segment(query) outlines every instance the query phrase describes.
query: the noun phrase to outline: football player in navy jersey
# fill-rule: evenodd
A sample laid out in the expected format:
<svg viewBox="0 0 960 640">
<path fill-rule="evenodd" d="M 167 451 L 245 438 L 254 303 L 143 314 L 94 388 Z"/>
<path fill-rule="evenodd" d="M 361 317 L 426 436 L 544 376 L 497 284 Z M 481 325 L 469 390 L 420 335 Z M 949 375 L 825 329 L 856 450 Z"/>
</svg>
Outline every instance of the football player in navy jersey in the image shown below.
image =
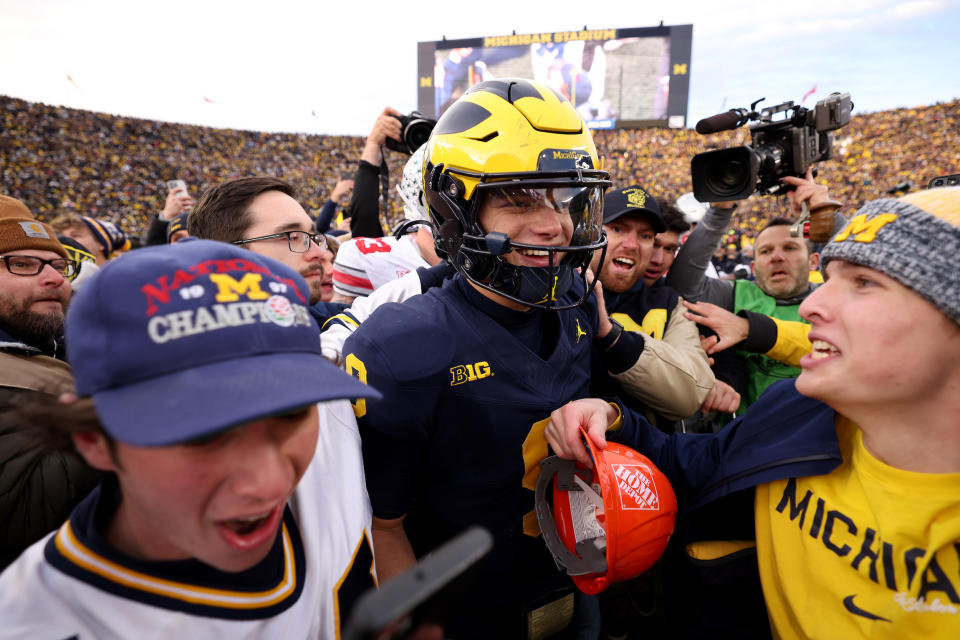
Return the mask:
<svg viewBox="0 0 960 640">
<path fill-rule="evenodd" d="M 367 484 L 373 508 L 373 534 L 378 576 L 384 582 L 414 563 L 416 558 L 472 524 L 483 525 L 495 535 L 495 548 L 479 567 L 469 601 L 461 602 L 446 627 L 449 638 L 543 637 L 565 628 L 570 634 L 587 608 L 576 600 L 569 577 L 560 573 L 541 539 L 534 510 L 534 490 L 541 460 L 548 454 L 544 431 L 552 410 L 589 393 L 591 346 L 618 337 L 598 332 L 598 309 L 586 278 L 592 252 L 605 244 L 602 229 L 602 191 L 610 184 L 586 126 L 568 101 L 547 86 L 524 80 L 496 80 L 475 85 L 438 120 L 424 160 L 424 187 L 439 254 L 459 272 L 453 279 L 401 304 L 387 304 L 377 309 L 344 344 L 346 370 L 383 392 L 382 401 L 355 403 L 362 439 Z"/>
</svg>

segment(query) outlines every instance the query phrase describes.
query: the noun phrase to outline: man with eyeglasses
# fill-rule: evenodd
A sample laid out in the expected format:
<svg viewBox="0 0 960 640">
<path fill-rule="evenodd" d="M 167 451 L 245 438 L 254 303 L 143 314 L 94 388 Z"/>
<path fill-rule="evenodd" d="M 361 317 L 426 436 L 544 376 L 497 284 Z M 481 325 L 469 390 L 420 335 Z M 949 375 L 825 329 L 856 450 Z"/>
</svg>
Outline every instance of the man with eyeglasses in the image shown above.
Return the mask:
<svg viewBox="0 0 960 640">
<path fill-rule="evenodd" d="M 42 446 L 30 425 L 15 423 L 5 411 L 29 395 L 40 393 L 56 394 L 73 390 L 72 370 L 64 360 L 64 316 L 72 291 L 68 279 L 77 268 L 49 226 L 37 220 L 20 200 L 0 195 L 0 458 L 4 472 L 0 480 L 0 570 L 30 544 L 58 526 L 96 481 L 98 475 L 73 453 L 52 453 Z"/>
<path fill-rule="evenodd" d="M 62 342 L 64 315 L 71 293 L 68 277 L 73 274 L 77 264 L 67 258 L 67 253 L 50 227 L 34 219 L 28 208 L 21 201 L 0 195 L 0 319 L 4 354 L 16 344 L 18 350 L 31 353 L 40 353 L 53 359 L 63 355 Z"/>
<path fill-rule="evenodd" d="M 190 236 L 236 244 L 279 261 L 302 275 L 309 285 L 311 296 L 310 302 L 319 321 L 341 310 L 342 304 L 328 310 L 322 303 L 332 298 L 332 288 L 328 278 L 325 285 L 323 261 L 328 252 L 325 236 L 315 233 L 314 223 L 297 200 L 294 187 L 281 179 L 270 177 L 245 177 L 224 182 L 207 190 L 189 216 L 187 228 Z"/>
</svg>

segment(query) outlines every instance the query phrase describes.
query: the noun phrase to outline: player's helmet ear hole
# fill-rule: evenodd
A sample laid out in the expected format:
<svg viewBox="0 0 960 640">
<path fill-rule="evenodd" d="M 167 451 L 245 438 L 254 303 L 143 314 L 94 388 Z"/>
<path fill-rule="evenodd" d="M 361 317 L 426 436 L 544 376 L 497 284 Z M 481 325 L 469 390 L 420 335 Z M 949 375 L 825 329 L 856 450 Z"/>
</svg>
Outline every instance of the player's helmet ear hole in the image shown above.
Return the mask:
<svg viewBox="0 0 960 640">
<path fill-rule="evenodd" d="M 440 181 L 443 176 L 443 164 L 435 165 L 427 163 L 427 176 L 425 182 L 430 190 L 436 192 L 440 191 Z"/>
<path fill-rule="evenodd" d="M 441 181 L 441 187 L 444 194 L 451 198 L 461 198 L 464 192 L 464 186 L 462 182 L 456 178 L 448 175 L 443 175 Z"/>
</svg>

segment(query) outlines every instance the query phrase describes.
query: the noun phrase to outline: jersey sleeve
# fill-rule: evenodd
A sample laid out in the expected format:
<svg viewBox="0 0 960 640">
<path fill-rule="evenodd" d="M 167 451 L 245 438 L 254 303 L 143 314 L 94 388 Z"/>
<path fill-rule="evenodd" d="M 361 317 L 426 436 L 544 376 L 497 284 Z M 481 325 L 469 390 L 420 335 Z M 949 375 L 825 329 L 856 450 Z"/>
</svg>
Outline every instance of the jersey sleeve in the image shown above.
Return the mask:
<svg viewBox="0 0 960 640">
<path fill-rule="evenodd" d="M 805 322 L 783 320 L 752 311 L 742 310 L 737 314 L 747 319 L 749 324 L 748 337 L 736 346 L 738 349 L 763 354 L 770 358 L 791 366 L 799 367 L 801 358 L 812 351 L 812 345 L 808 336 L 812 326 Z"/>
<path fill-rule="evenodd" d="M 335 292 L 341 295 L 353 297 L 360 297 L 369 295 L 374 289 L 367 271 L 363 257 L 357 245 L 358 239 L 352 239 L 340 245 L 333 267 L 333 284 Z"/>
<path fill-rule="evenodd" d="M 342 364 L 342 357 L 344 342 L 379 306 L 391 302 L 400 302 L 421 293 L 421 279 L 418 273 L 409 273 L 404 276 L 377 288 L 370 296 L 357 298 L 350 307 L 340 313 L 329 318 L 321 328 L 321 339 L 323 355 L 338 364 Z"/>
<path fill-rule="evenodd" d="M 804 322 L 790 321 L 773 318 L 777 328 L 777 342 L 765 355 L 789 365 L 799 367 L 802 357 L 812 352 L 812 344 L 808 336 L 812 326 Z"/>
<path fill-rule="evenodd" d="M 445 329 L 411 311 L 407 305 L 389 303 L 381 306 L 343 344 L 345 370 L 380 391 L 383 396 L 380 401 L 360 400 L 353 404 L 361 436 L 366 479 L 374 517 L 393 520 L 404 515 L 410 510 L 421 465 L 429 464 L 428 447 L 432 427 L 431 420 L 440 393 L 447 382 L 443 374 L 444 358 L 450 359 L 443 346 L 453 344 Z"/>
</svg>

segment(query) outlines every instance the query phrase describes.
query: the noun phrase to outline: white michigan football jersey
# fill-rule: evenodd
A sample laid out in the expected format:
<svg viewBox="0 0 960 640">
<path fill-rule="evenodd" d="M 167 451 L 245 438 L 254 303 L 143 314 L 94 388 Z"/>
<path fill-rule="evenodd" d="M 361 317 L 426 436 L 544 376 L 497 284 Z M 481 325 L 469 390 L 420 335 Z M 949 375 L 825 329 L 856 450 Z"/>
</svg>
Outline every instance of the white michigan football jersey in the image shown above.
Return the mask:
<svg viewBox="0 0 960 640">
<path fill-rule="evenodd" d="M 223 573 L 197 561 L 149 562 L 133 559 L 107 546 L 95 525 L 119 503 L 118 489 L 112 476 L 85 499 L 60 529 L 30 547 L 0 577 L 0 638 L 100 639 L 221 638 L 338 638 L 356 598 L 375 584 L 370 528 L 371 513 L 362 467 L 359 436 L 350 402 L 345 400 L 321 404 L 319 438 L 315 456 L 287 507 L 281 532 L 266 559 L 246 572 Z"/>
<path fill-rule="evenodd" d="M 390 236 L 379 238 L 354 238 L 342 244 L 339 249 L 334 263 L 333 274 L 333 284 L 335 292 L 344 296 L 357 297 L 366 296 L 382 285 L 419 268 L 430 266 L 421 255 L 412 235 L 408 234 L 399 239 Z"/>
</svg>

